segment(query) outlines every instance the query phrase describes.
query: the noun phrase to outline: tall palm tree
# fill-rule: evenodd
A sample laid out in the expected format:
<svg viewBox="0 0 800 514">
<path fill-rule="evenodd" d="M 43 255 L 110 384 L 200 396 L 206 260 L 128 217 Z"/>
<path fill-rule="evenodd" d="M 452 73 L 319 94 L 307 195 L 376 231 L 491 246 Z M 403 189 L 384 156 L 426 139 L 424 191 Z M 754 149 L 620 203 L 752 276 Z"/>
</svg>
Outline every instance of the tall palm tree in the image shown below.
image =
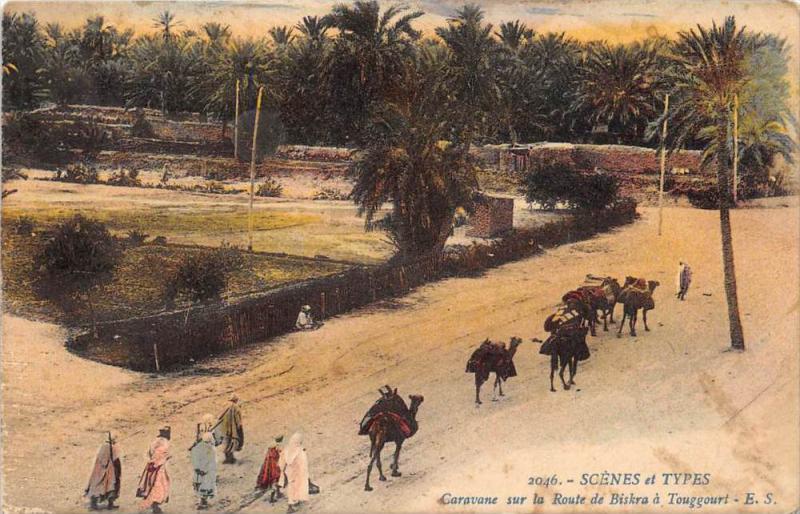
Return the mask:
<svg viewBox="0 0 800 514">
<path fill-rule="evenodd" d="M 301 21 L 295 27 L 305 38 L 316 43 L 323 43 L 326 39 L 326 34 L 330 27 L 330 18 L 327 16 L 320 17 L 316 16 L 304 16 Z"/>
<path fill-rule="evenodd" d="M 744 350 L 745 343 L 739 310 L 730 211 L 732 203 L 731 142 L 732 111 L 734 96 L 742 92 L 744 86 L 752 77 L 746 65 L 748 56 L 765 46 L 764 38 L 737 26 L 734 17 L 727 17 L 722 25 L 712 24 L 710 29 L 698 25 L 696 29 L 679 32 L 673 51 L 676 63 L 674 82 L 668 116 L 670 135 L 664 143 L 672 149 L 682 148 L 687 141 L 698 139 L 705 143 L 704 162 L 715 161 L 718 189 L 723 268 L 732 349 Z"/>
<path fill-rule="evenodd" d="M 202 25 L 202 29 L 208 40 L 211 45 L 223 45 L 230 39 L 231 35 L 230 26 L 215 22 L 208 22 Z"/>
<path fill-rule="evenodd" d="M 274 44 L 278 47 L 286 47 L 292 43 L 295 38 L 293 34 L 294 29 L 286 26 L 276 26 L 269 29 L 268 33 Z"/>
<path fill-rule="evenodd" d="M 161 29 L 162 36 L 165 41 L 169 41 L 175 36 L 173 31 L 178 26 L 182 24 L 182 22 L 176 20 L 176 15 L 168 10 L 166 10 L 160 13 L 158 18 L 154 19 L 154 23 L 153 27 Z"/>
<path fill-rule="evenodd" d="M 379 228 L 387 232 L 398 251 L 396 258 L 408 259 L 431 253 L 440 253 L 451 230 L 452 217 L 457 207 L 469 205 L 475 182 L 473 165 L 463 160 L 459 149 L 443 141 L 448 137 L 453 107 L 445 72 L 449 60 L 443 47 L 434 44 L 422 46 L 403 78 L 403 95 L 391 103 L 384 103 L 373 111 L 373 124 L 368 143 L 359 155 L 353 168 L 356 179 L 351 195 L 359 207 L 359 214 L 365 216 L 367 228 Z M 386 202 L 392 203 L 392 213 L 379 220 L 375 219 Z"/>
<path fill-rule="evenodd" d="M 467 4 L 455 12 L 457 16 L 447 19 L 447 26 L 437 28 L 436 33 L 444 42 L 450 53 L 450 63 L 447 73 L 452 90 L 459 104 L 460 120 L 456 122 L 456 141 L 466 157 L 475 135 L 479 129 L 478 124 L 485 114 L 491 111 L 497 100 L 497 92 L 492 67 L 493 57 L 498 48 L 492 36 L 492 25 L 483 22 L 484 12 L 476 5 Z"/>
<path fill-rule="evenodd" d="M 504 22 L 499 25 L 499 30 L 496 34 L 504 46 L 512 52 L 517 53 L 525 43 L 530 41 L 534 36 L 534 30 L 529 28 L 519 20 L 511 22 Z"/>
<path fill-rule="evenodd" d="M 412 22 L 423 15 L 422 11 L 409 11 L 406 7 L 395 5 L 381 11 L 377 1 L 358 0 L 352 4 L 336 4 L 329 16 L 330 24 L 339 31 L 326 68 L 326 80 L 330 94 L 330 110 L 336 114 L 332 122 L 332 131 L 339 137 L 350 134 L 358 140 L 368 125 L 369 112 L 373 105 L 395 97 L 402 93 L 400 86 L 414 52 L 413 43 L 421 34 L 412 26 Z M 343 143 L 349 142 L 345 139 L 336 142 Z"/>
<path fill-rule="evenodd" d="M 613 45 L 601 42 L 589 45 L 586 57 L 580 67 L 581 79 L 577 93 L 573 101 L 571 112 L 584 114 L 593 125 L 604 124 L 608 126 L 609 131 L 618 135 L 618 142 L 636 142 L 642 138 L 647 124 L 658 116 L 659 108 L 658 103 L 663 96 L 661 85 L 656 48 L 651 45 L 638 43 Z"/>
</svg>

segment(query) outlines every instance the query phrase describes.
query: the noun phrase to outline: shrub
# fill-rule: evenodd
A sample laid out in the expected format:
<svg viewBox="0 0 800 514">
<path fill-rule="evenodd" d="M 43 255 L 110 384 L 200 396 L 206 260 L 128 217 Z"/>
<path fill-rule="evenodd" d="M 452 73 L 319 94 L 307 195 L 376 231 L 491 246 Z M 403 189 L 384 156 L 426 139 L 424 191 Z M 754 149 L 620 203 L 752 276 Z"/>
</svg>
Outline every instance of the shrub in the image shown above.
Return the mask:
<svg viewBox="0 0 800 514">
<path fill-rule="evenodd" d="M 153 239 L 152 244 L 160 246 L 165 246 L 167 243 L 167 238 L 164 236 L 157 236 Z"/>
<path fill-rule="evenodd" d="M 154 132 L 152 126 L 145 116 L 144 110 L 139 107 L 134 111 L 134 119 L 131 128 L 131 135 L 134 137 L 149 138 L 154 136 Z"/>
<path fill-rule="evenodd" d="M 185 297 L 193 302 L 204 302 L 214 299 L 219 298 L 226 285 L 226 272 L 220 255 L 216 252 L 199 252 L 187 255 L 181 263 L 174 278 L 168 284 L 167 296 L 178 295 Z"/>
<path fill-rule="evenodd" d="M 712 186 L 704 187 L 691 187 L 686 192 L 687 198 L 692 206 L 703 209 L 719 209 L 719 196 L 717 186 Z"/>
<path fill-rule="evenodd" d="M 108 142 L 108 135 L 99 124 L 94 117 L 87 122 L 80 121 L 75 123 L 73 131 L 70 131 L 70 139 L 73 146 L 81 150 L 84 159 L 94 159 Z"/>
<path fill-rule="evenodd" d="M 67 165 L 65 170 L 58 169 L 54 178 L 54 180 L 59 181 L 84 184 L 95 184 L 99 183 L 99 176 L 96 168 L 84 162 L 80 162 Z"/>
<path fill-rule="evenodd" d="M 278 181 L 271 177 L 267 177 L 263 183 L 259 185 L 255 193 L 258 197 L 280 197 L 282 193 L 283 187 Z"/>
<path fill-rule="evenodd" d="M 238 246 L 223 241 L 220 246 L 216 251 L 216 257 L 222 268 L 228 272 L 238 270 L 242 268 L 245 260 L 241 250 Z"/>
<path fill-rule="evenodd" d="M 217 194 L 224 194 L 226 191 L 224 186 L 221 182 L 213 181 L 207 181 L 202 188 L 205 192 Z"/>
<path fill-rule="evenodd" d="M 145 242 L 149 235 L 136 230 L 130 230 L 127 234 L 127 238 L 126 243 L 130 246 L 141 246 Z"/>
<path fill-rule="evenodd" d="M 617 196 L 619 188 L 617 180 L 613 176 L 599 172 L 584 174 L 573 169 L 567 168 L 553 160 L 547 160 L 535 164 L 532 170 L 525 176 L 524 183 L 526 200 L 530 203 L 538 203 L 543 209 L 552 210 L 559 204 L 582 210 L 599 210 L 607 208 Z"/>
<path fill-rule="evenodd" d="M 12 225 L 12 232 L 17 235 L 28 236 L 33 235 L 35 227 L 33 219 L 28 217 L 22 216 L 14 221 Z"/>
<path fill-rule="evenodd" d="M 316 192 L 313 197 L 313 200 L 334 200 L 338 201 L 347 200 L 350 198 L 350 195 L 334 188 L 324 187 Z"/>
<path fill-rule="evenodd" d="M 545 160 L 534 164 L 524 180 L 526 202 L 539 204 L 544 210 L 554 210 L 558 203 L 566 202 L 570 197 L 573 186 L 574 173 L 570 173 L 554 160 Z"/>
<path fill-rule="evenodd" d="M 136 187 L 141 187 L 142 183 L 138 177 L 139 171 L 134 169 L 127 171 L 123 169 L 119 169 L 110 176 L 106 183 L 113 186 Z"/>
<path fill-rule="evenodd" d="M 64 142 L 67 138 L 67 132 L 64 126 L 44 123 L 33 115 L 25 112 L 12 112 L 4 119 L 2 133 L 3 147 L 3 155 L 10 157 L 27 154 L 41 161 L 51 163 L 65 163 L 72 157 Z"/>
</svg>

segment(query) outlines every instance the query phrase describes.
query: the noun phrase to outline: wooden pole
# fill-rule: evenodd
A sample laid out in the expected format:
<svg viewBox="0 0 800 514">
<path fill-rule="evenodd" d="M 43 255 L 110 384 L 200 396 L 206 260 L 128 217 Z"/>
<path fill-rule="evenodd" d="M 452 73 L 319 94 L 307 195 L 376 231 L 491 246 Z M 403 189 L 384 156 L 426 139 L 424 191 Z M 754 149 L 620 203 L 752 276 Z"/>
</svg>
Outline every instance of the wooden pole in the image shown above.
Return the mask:
<svg viewBox="0 0 800 514">
<path fill-rule="evenodd" d="M 737 202 L 738 178 L 738 94 L 734 94 L 733 128 L 733 191 L 732 193 L 734 206 Z"/>
<path fill-rule="evenodd" d="M 262 99 L 263 87 L 260 87 L 258 91 L 253 132 L 250 169 L 250 188 L 248 220 L 248 250 L 252 252 L 253 248 L 253 238 L 252 234 L 253 228 L 254 185 L 255 179 L 255 166 L 257 146 L 257 135 L 259 123 L 261 105 Z"/>
<path fill-rule="evenodd" d="M 235 115 L 234 138 L 234 156 L 237 161 L 239 160 L 238 145 L 238 130 L 239 122 L 238 124 L 239 114 L 239 99 L 240 81 L 238 78 L 236 82 L 235 103 Z"/>
<path fill-rule="evenodd" d="M 156 371 L 160 373 L 160 368 L 158 356 L 158 352 L 157 343 L 153 342 L 153 346 Z"/>
<path fill-rule="evenodd" d="M 664 114 L 664 120 L 662 130 L 660 161 L 660 174 L 659 199 L 658 235 L 661 236 L 662 232 L 663 212 L 663 199 L 665 179 L 666 149 L 667 121 L 667 117 L 669 105 L 669 96 L 668 93 L 665 97 Z"/>
</svg>

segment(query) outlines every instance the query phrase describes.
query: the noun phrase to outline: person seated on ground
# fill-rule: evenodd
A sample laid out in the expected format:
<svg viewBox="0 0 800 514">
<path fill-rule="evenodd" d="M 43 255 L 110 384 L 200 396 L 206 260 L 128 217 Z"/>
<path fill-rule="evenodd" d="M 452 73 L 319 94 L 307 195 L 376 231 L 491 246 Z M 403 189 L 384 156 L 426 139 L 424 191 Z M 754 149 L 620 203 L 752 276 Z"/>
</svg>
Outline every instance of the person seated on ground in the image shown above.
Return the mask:
<svg viewBox="0 0 800 514">
<path fill-rule="evenodd" d="M 321 322 L 315 321 L 311 312 L 311 307 L 308 305 L 303 305 L 296 321 L 296 328 L 299 330 L 314 330 L 319 328 L 324 324 Z"/>
<path fill-rule="evenodd" d="M 392 413 L 398 415 L 409 423 L 413 421 L 410 411 L 402 397 L 398 394 L 396 389 L 392 390 L 387 384 L 379 389 L 381 396 L 368 411 L 363 418 L 360 425 L 359 435 L 365 435 L 368 433 L 370 424 L 375 416 L 380 413 Z"/>
</svg>

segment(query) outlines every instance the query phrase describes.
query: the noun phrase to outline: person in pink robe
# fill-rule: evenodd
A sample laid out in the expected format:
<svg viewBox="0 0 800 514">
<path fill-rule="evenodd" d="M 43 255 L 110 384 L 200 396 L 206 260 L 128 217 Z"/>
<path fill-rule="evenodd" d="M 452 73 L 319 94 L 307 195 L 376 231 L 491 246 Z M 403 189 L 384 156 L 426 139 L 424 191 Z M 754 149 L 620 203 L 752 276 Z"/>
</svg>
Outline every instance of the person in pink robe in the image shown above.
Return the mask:
<svg viewBox="0 0 800 514">
<path fill-rule="evenodd" d="M 140 478 L 136 496 L 143 499 L 140 505 L 142 509 L 151 508 L 154 514 L 162 513 L 160 506 L 169 501 L 170 485 L 170 480 L 167 468 L 167 463 L 170 458 L 170 441 L 171 431 L 168 426 L 159 431 L 159 435 L 150 446 L 148 453 L 149 460 Z"/>
<path fill-rule="evenodd" d="M 299 507 L 301 503 L 309 500 L 309 482 L 308 461 L 305 449 L 302 444 L 302 435 L 299 433 L 294 433 L 290 439 L 286 447 L 281 453 L 279 465 L 285 475 L 287 480 L 287 484 L 285 492 L 288 500 L 288 512 L 295 512 Z"/>
</svg>

